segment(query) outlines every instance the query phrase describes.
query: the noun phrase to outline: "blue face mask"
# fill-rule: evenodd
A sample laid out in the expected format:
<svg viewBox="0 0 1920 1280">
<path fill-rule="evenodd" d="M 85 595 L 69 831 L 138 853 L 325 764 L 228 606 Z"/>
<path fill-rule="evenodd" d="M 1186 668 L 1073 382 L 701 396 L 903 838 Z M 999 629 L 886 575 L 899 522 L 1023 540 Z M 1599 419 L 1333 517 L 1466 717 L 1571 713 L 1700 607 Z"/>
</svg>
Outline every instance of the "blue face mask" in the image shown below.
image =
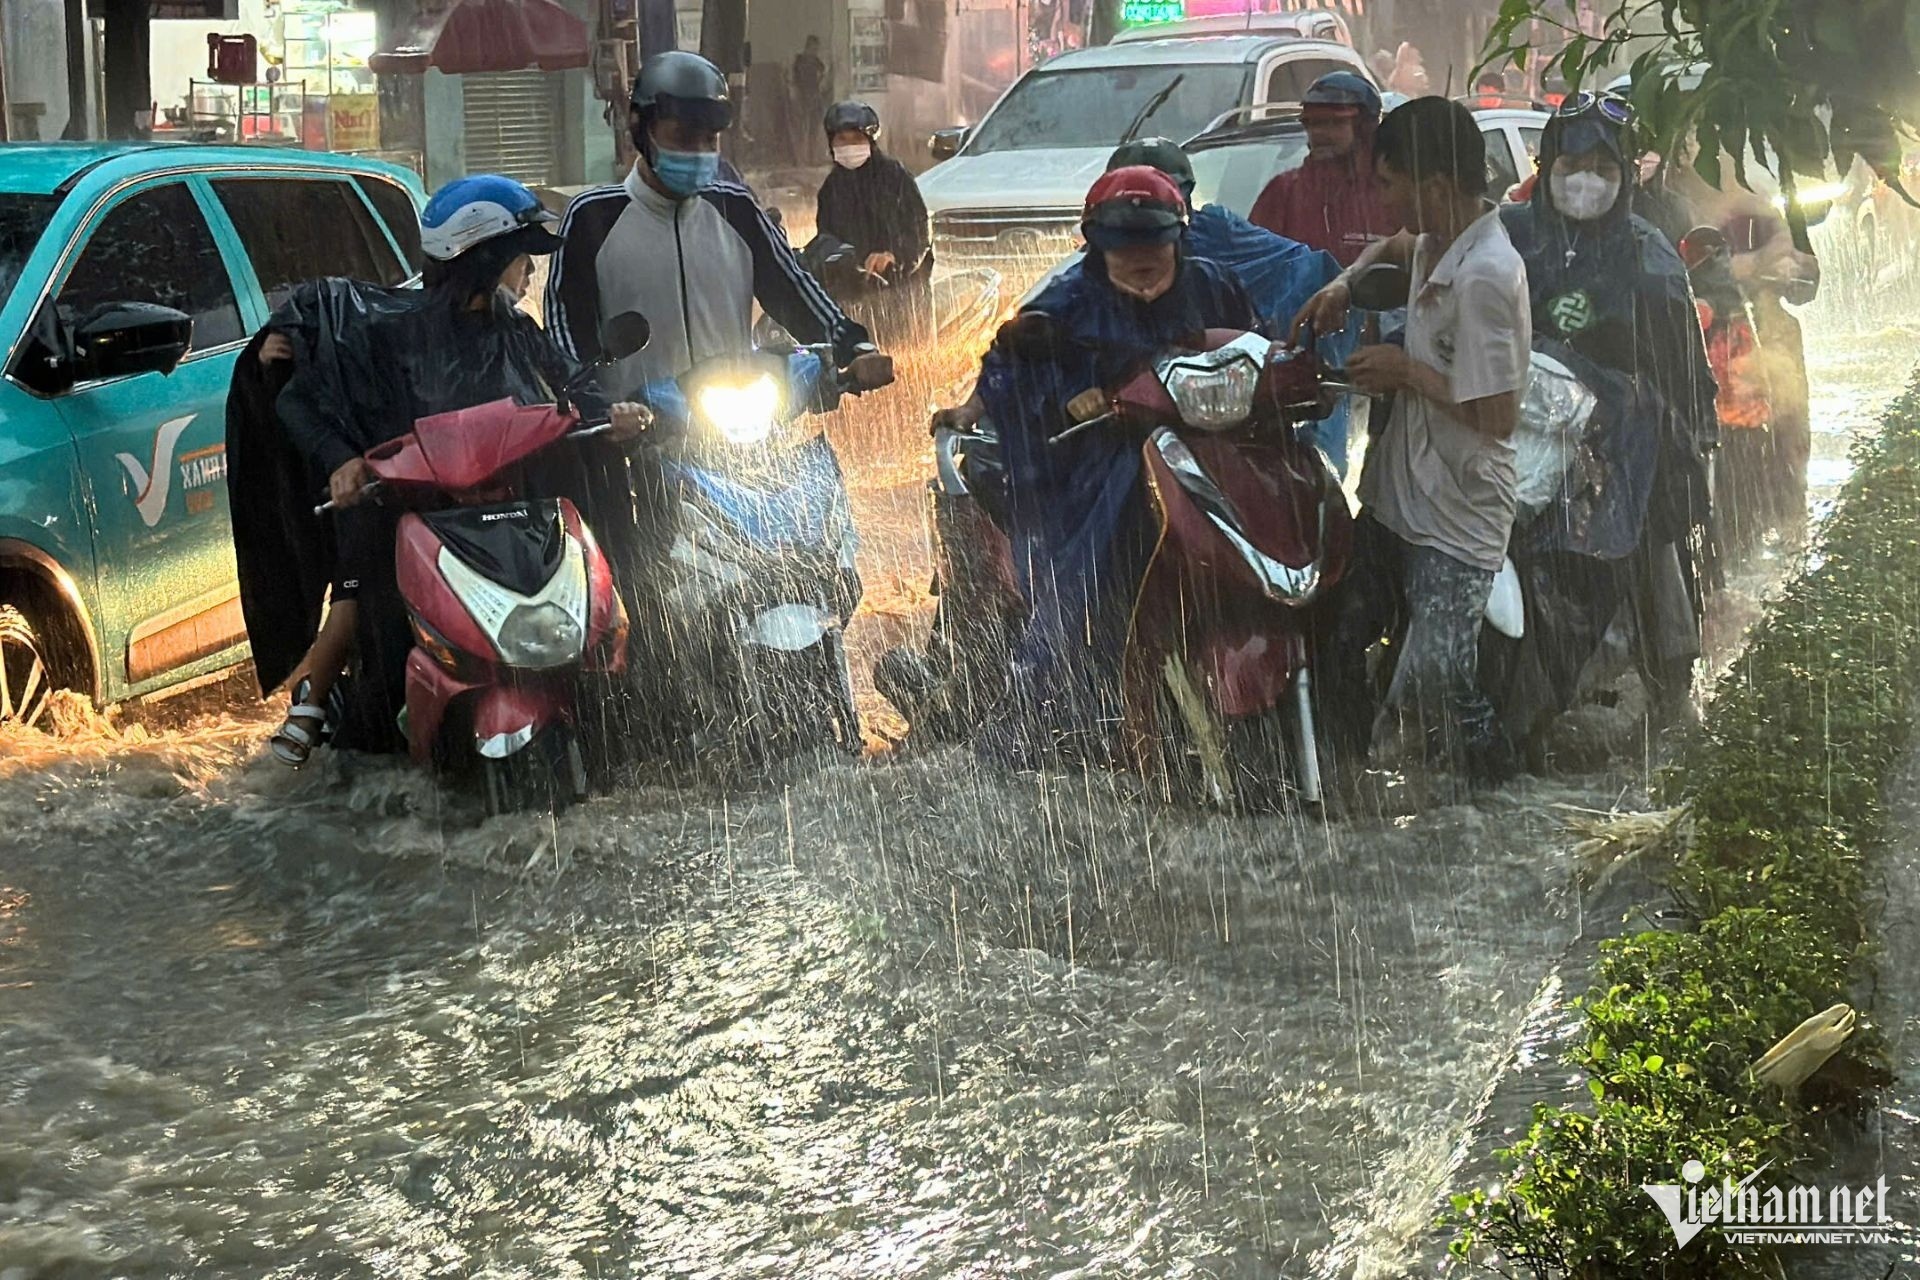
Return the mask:
<svg viewBox="0 0 1920 1280">
<path fill-rule="evenodd" d="M 683 199 L 712 184 L 718 176 L 720 156 L 715 151 L 686 152 L 656 148 L 651 166 L 655 175 L 670 192 Z"/>
</svg>

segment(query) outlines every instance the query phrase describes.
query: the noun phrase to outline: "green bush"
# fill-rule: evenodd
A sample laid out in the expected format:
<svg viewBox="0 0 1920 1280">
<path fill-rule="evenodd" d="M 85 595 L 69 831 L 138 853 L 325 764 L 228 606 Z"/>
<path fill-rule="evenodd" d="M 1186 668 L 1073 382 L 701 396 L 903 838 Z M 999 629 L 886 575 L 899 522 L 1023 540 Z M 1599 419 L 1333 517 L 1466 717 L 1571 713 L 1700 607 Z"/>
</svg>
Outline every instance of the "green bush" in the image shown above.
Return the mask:
<svg viewBox="0 0 1920 1280">
<path fill-rule="evenodd" d="M 1594 989 L 1580 1000 L 1583 1039 L 1567 1058 L 1588 1080 L 1591 1108 L 1539 1106 L 1522 1139 L 1500 1153 L 1507 1178 L 1501 1186 L 1456 1196 L 1443 1221 L 1455 1229 L 1451 1255 L 1513 1275 L 1588 1279 L 1751 1275 L 1767 1263 L 1764 1246 L 1730 1245 L 1707 1231 L 1679 1254 L 1665 1220 L 1639 1186 L 1672 1180 L 1687 1159 L 1702 1160 L 1711 1179 L 1743 1177 L 1770 1159 L 1783 1169 L 1811 1158 L 1803 1105 L 1752 1079 L 1751 1064 L 1804 1019 L 1848 997 L 1868 963 L 1864 915 L 1865 857 L 1882 833 L 1881 788 L 1908 744 L 1920 654 L 1920 395 L 1919 382 L 1891 407 L 1881 434 L 1857 453 L 1855 471 L 1806 571 L 1787 587 L 1715 694 L 1706 728 L 1685 745 L 1662 777 L 1662 802 L 1686 807 L 1691 834 L 1672 887 L 1701 923 L 1694 933 L 1647 932 L 1604 943 Z M 1847 1053 L 1870 1056 L 1877 1044 L 1869 1029 L 1856 1035 Z"/>
</svg>

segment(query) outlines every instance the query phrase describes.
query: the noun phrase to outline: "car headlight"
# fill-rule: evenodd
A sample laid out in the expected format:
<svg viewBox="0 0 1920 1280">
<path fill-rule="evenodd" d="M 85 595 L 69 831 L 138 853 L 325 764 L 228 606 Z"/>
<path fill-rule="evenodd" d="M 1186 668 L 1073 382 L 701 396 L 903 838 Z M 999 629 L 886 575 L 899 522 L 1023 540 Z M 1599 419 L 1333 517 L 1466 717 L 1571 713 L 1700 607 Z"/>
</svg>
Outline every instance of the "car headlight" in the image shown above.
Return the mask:
<svg viewBox="0 0 1920 1280">
<path fill-rule="evenodd" d="M 1219 430 L 1235 426 L 1251 417 L 1260 368 L 1250 360 L 1236 359 L 1209 367 L 1174 363 L 1165 371 L 1164 384 L 1186 425 L 1205 430 Z"/>
<path fill-rule="evenodd" d="M 534 669 L 564 665 L 580 659 L 584 648 L 584 633 L 578 622 L 561 606 L 550 601 L 516 606 L 500 628 L 496 640 L 502 659 L 513 666 Z"/>
<path fill-rule="evenodd" d="M 781 389 L 770 373 L 763 373 L 745 383 L 714 382 L 700 388 L 696 394 L 696 410 L 699 416 L 713 425 L 731 445 L 750 446 L 764 442 L 774 430 L 780 408 Z"/>
</svg>

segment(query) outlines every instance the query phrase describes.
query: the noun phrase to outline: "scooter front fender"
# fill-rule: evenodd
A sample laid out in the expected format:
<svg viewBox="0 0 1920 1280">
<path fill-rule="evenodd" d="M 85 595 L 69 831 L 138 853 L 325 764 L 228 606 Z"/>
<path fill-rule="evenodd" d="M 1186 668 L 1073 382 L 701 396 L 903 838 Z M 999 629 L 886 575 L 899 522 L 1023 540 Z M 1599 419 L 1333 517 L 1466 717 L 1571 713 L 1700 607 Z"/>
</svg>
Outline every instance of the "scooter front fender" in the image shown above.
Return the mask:
<svg viewBox="0 0 1920 1280">
<path fill-rule="evenodd" d="M 449 672 L 419 647 L 409 653 L 405 669 L 407 729 L 410 758 L 421 767 L 431 766 L 434 745 L 438 738 L 448 709 L 454 700 L 484 686 L 461 680 Z"/>
<path fill-rule="evenodd" d="M 573 708 L 570 689 L 556 684 L 493 685 L 480 692 L 473 710 L 474 749 L 482 756 L 491 759 L 504 759 L 521 750 L 550 725 L 571 721 Z"/>
</svg>

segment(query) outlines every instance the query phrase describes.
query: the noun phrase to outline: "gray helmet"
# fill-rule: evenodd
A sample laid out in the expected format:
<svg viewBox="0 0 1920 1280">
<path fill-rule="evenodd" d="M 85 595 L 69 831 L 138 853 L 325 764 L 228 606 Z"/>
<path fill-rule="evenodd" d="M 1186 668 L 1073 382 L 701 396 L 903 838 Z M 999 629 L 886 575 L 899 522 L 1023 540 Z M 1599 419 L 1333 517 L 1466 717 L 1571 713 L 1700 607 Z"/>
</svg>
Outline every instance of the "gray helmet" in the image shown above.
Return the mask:
<svg viewBox="0 0 1920 1280">
<path fill-rule="evenodd" d="M 1178 143 L 1166 137 L 1146 137 L 1123 142 L 1112 153 L 1106 166 L 1108 172 L 1124 167 L 1145 166 L 1158 170 L 1171 178 L 1190 196 L 1195 180 L 1190 160 Z"/>
<path fill-rule="evenodd" d="M 862 132 L 871 140 L 877 141 L 881 126 L 878 114 L 869 104 L 858 100 L 844 100 L 834 104 L 826 111 L 823 122 L 826 134 L 830 137 L 839 132 L 850 130 Z"/>
<path fill-rule="evenodd" d="M 733 120 L 733 107 L 725 75 L 710 61 L 689 51 L 670 51 L 651 56 L 643 62 L 631 92 L 631 105 L 641 116 L 643 124 L 655 117 L 683 120 L 697 128 L 720 132 L 729 128 Z"/>
</svg>

